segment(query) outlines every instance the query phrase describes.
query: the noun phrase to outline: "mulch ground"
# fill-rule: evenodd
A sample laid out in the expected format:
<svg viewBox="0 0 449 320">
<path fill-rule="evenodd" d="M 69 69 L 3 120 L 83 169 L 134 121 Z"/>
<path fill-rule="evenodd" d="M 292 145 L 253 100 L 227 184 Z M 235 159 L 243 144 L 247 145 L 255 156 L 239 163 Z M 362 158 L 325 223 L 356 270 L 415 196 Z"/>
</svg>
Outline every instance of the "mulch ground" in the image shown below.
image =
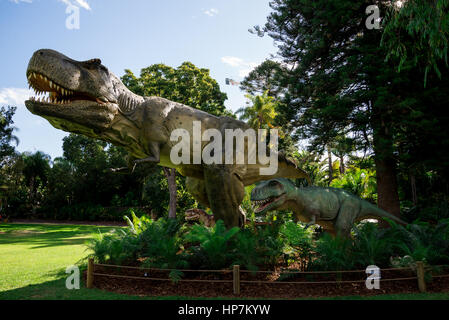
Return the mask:
<svg viewBox="0 0 449 320">
<path fill-rule="evenodd" d="M 241 283 L 241 294 L 237 296 L 233 294 L 233 283 L 210 283 L 180 282 L 176 284 L 169 281 L 158 281 L 143 279 L 127 279 L 94 275 L 94 287 L 104 290 L 128 295 L 149 296 L 184 296 L 193 297 L 258 298 L 291 299 L 300 298 L 346 296 L 356 295 L 361 296 L 370 296 L 382 294 L 419 293 L 417 279 L 398 281 L 380 281 L 380 290 L 368 290 L 364 282 L 335 284 L 289 284 L 273 280 L 279 277 L 275 274 L 259 274 L 241 273 L 241 281 L 274 281 L 266 284 Z M 148 278 L 168 278 L 168 272 L 123 269 L 95 266 L 95 273 L 101 273 L 145 277 L 145 271 Z M 182 279 L 211 280 L 232 280 L 232 272 L 222 273 L 208 273 L 186 272 Z M 296 282 L 309 281 L 336 281 L 336 275 L 295 275 L 283 280 Z M 427 283 L 427 292 L 449 292 L 449 278 L 436 278 Z M 413 271 L 409 270 L 382 271 L 382 279 L 412 277 L 416 275 Z M 344 281 L 353 280 L 365 280 L 367 276 L 364 272 L 343 274 L 340 280 Z M 444 273 L 448 274 L 448 268 Z"/>
</svg>

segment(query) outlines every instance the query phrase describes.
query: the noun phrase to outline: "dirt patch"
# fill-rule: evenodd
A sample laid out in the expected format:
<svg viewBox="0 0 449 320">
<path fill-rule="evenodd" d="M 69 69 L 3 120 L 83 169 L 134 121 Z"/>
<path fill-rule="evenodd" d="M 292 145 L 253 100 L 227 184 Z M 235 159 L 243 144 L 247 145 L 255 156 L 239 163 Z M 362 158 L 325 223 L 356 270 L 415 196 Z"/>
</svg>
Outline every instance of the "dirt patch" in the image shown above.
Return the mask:
<svg viewBox="0 0 449 320">
<path fill-rule="evenodd" d="M 237 296 L 233 294 L 233 283 L 211 283 L 183 282 L 173 283 L 169 281 L 159 281 L 139 279 L 128 279 L 95 275 L 94 282 L 94 287 L 104 290 L 123 294 L 143 296 L 166 296 L 217 297 L 234 298 L 238 297 L 253 298 L 266 298 L 289 299 L 319 297 L 352 296 L 372 296 L 382 294 L 419 293 L 416 279 L 397 281 L 381 281 L 379 290 L 367 290 L 365 284 L 366 274 L 361 273 L 357 274 L 346 274 L 341 277 L 341 281 L 364 281 L 360 282 L 335 284 L 291 284 L 274 281 L 270 283 L 241 283 L 241 294 Z M 185 274 L 183 279 L 198 280 L 232 280 L 232 272 L 220 274 L 194 273 Z M 336 281 L 335 275 L 306 275 L 296 275 L 283 280 L 299 282 Z M 119 270 L 97 266 L 95 272 L 119 275 L 126 275 L 144 277 L 146 271 L 123 269 Z M 449 278 L 436 278 L 427 284 L 427 292 L 449 292 Z M 241 281 L 266 281 L 274 278 L 273 274 L 261 274 L 253 275 L 246 273 L 241 273 Z M 412 277 L 416 274 L 411 271 L 386 271 L 382 273 L 382 279 Z M 168 278 L 168 272 L 153 272 L 147 272 L 147 278 Z"/>
</svg>

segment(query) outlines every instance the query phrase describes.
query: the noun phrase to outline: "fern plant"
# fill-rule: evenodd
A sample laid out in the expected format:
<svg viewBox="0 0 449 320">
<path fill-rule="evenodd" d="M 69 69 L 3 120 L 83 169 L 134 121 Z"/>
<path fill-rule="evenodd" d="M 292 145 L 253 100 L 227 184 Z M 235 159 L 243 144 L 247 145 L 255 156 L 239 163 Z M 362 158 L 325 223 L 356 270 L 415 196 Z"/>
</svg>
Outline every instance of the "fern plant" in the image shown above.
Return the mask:
<svg viewBox="0 0 449 320">
<path fill-rule="evenodd" d="M 199 243 L 199 250 L 195 250 L 197 254 L 202 255 L 206 258 L 208 266 L 212 268 L 218 268 L 229 267 L 228 263 L 230 259 L 230 256 L 228 252 L 230 241 L 230 239 L 240 231 L 240 229 L 236 227 L 227 230 L 222 220 L 218 220 L 213 228 L 208 228 L 201 225 L 194 225 L 189 233 L 185 237 L 186 242 Z"/>
<path fill-rule="evenodd" d="M 309 265 L 310 270 L 351 270 L 355 265 L 352 254 L 352 244 L 350 239 L 343 238 L 338 236 L 334 238 L 326 233 L 317 242 L 314 250 L 316 253 L 315 258 Z"/>
</svg>

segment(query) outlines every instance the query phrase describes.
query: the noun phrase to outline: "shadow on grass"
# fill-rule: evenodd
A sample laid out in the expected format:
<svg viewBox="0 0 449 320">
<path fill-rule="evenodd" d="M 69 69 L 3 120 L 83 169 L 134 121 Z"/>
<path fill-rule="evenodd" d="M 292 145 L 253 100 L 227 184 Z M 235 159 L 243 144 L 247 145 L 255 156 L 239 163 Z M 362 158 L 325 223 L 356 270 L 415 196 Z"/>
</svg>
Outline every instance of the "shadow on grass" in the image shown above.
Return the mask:
<svg viewBox="0 0 449 320">
<path fill-rule="evenodd" d="M 144 299 L 136 296 L 130 296 L 107 292 L 96 289 L 86 289 L 82 283 L 80 290 L 68 290 L 65 285 L 66 278 L 62 278 L 60 279 L 46 282 L 39 284 L 35 284 L 24 287 L 1 292 L 0 293 L 0 300 L 131 300 Z"/>
<path fill-rule="evenodd" d="M 85 287 L 85 283 L 80 283 L 80 290 L 68 290 L 65 285 L 66 277 L 63 278 L 38 284 L 30 285 L 24 287 L 1 292 L 0 293 L 0 300 L 201 300 L 201 298 L 174 296 L 161 297 L 143 296 L 135 296 L 115 293 L 93 288 L 94 289 L 88 289 Z M 217 300 L 216 298 L 212 300 Z"/>
<path fill-rule="evenodd" d="M 5 245 L 16 244 L 28 244 L 33 249 L 67 245 L 78 245 L 83 244 L 94 234 L 111 232 L 119 227 L 82 226 L 66 225 L 44 225 L 22 224 L 8 224 L 6 225 L 1 225 L 0 227 L 0 245 L 5 244 Z M 7 235 L 3 238 L 1 235 Z"/>
</svg>

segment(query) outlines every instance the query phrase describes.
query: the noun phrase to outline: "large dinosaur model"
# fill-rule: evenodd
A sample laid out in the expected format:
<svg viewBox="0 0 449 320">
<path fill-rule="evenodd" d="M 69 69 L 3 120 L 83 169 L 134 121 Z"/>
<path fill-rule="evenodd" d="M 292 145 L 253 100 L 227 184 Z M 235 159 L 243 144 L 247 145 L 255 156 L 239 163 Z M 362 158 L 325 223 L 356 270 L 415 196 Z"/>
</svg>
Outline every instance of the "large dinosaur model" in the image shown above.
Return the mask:
<svg viewBox="0 0 449 320">
<path fill-rule="evenodd" d="M 289 210 L 293 211 L 295 221 L 299 221 L 307 223 L 306 227 L 316 223 L 322 226 L 325 231 L 334 234 L 338 234 L 345 237 L 349 235 L 354 222 L 371 218 L 388 218 L 402 224 L 407 223 L 372 204 L 342 189 L 317 187 L 309 187 L 299 188 L 294 185 L 292 181 L 284 178 L 277 178 L 258 183 L 251 193 L 251 201 L 257 206 L 256 213 L 261 214 L 274 210 Z"/>
<path fill-rule="evenodd" d="M 54 50 L 44 49 L 35 52 L 30 60 L 26 74 L 30 86 L 43 97 L 32 97 L 24 103 L 32 113 L 45 118 L 56 128 L 107 141 L 127 149 L 134 162 L 153 162 L 165 167 L 174 168 L 182 175 L 187 177 L 187 189 L 198 202 L 212 210 L 216 219 L 222 219 L 227 227 L 239 226 L 242 220 L 239 207 L 244 197 L 244 187 L 259 181 L 278 177 L 307 178 L 306 173 L 297 168 L 295 164 L 280 154 L 276 154 L 278 161 L 277 171 L 270 175 L 260 175 L 259 169 L 269 167 L 269 164 L 262 164 L 258 161 L 250 165 L 246 159 L 244 164 L 191 164 L 174 164 L 170 158 L 171 148 L 178 143 L 171 140 L 171 133 L 176 129 L 182 129 L 193 137 L 195 120 L 201 123 L 200 131 L 201 137 L 206 129 L 216 129 L 225 137 L 225 129 L 240 129 L 244 131 L 251 128 L 243 122 L 229 117 L 218 117 L 194 108 L 158 97 L 143 97 L 133 93 L 97 59 L 82 61 L 76 61 Z M 189 149 L 192 157 L 199 147 L 191 141 Z M 256 147 L 245 140 L 245 151 Z M 204 149 L 208 142 L 201 141 L 200 151 Z"/>
</svg>

